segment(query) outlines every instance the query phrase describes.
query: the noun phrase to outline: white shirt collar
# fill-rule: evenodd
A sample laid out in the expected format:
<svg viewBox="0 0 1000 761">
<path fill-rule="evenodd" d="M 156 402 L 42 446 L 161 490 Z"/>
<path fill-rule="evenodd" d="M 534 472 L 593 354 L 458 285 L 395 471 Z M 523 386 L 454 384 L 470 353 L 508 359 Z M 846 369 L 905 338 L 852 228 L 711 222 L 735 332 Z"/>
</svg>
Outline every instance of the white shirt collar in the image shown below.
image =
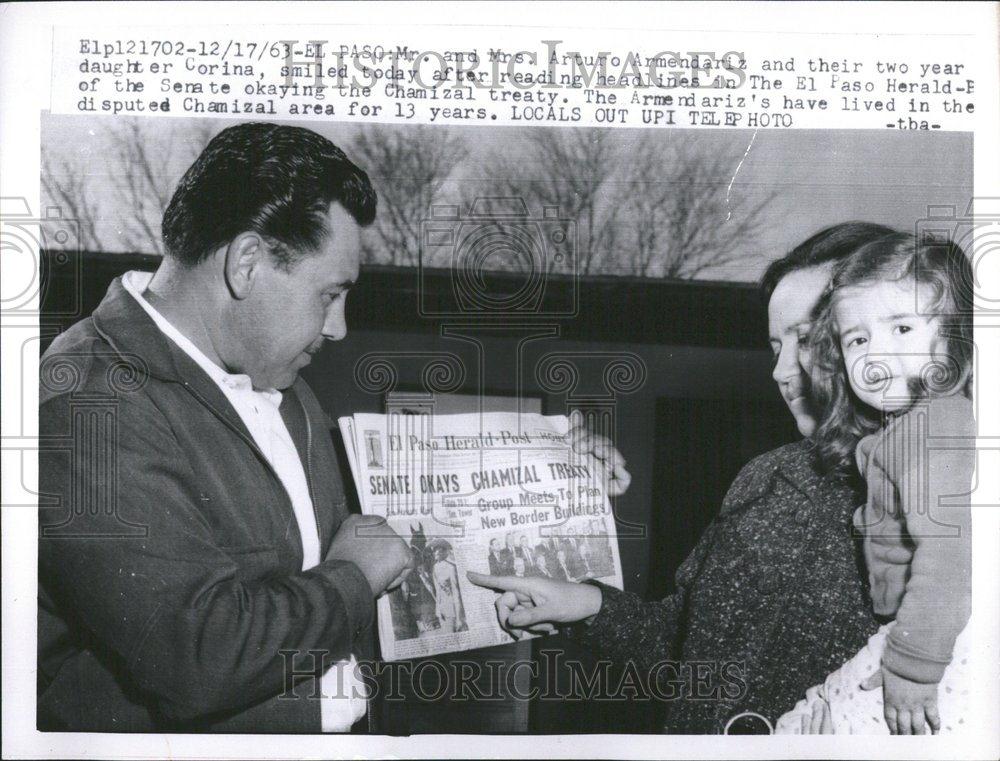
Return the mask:
<svg viewBox="0 0 1000 761">
<path fill-rule="evenodd" d="M 135 299 L 163 333 L 208 374 L 216 384 L 237 391 L 254 391 L 250 377 L 245 374 L 231 374 L 210 359 L 192 342 L 175 327 L 141 295 L 153 278 L 153 273 L 137 271 L 128 271 L 122 277 L 122 283 L 127 292 Z M 281 392 L 272 389 L 254 392 L 262 395 L 276 406 L 280 403 L 282 397 Z"/>
</svg>

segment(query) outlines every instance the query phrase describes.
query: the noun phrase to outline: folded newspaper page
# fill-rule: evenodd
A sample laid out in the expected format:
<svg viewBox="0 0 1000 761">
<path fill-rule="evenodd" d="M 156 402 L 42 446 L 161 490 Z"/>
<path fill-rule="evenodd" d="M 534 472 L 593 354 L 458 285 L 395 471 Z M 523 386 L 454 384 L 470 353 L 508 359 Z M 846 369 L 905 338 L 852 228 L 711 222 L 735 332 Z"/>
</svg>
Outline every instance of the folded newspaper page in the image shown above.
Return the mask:
<svg viewBox="0 0 1000 761">
<path fill-rule="evenodd" d="M 384 659 L 397 660 L 485 647 L 514 641 L 499 627 L 494 606 L 495 593 L 467 581 L 466 571 L 570 580 L 598 579 L 621 589 L 622 574 L 612 512 L 605 490 L 603 468 L 588 455 L 576 455 L 564 440 L 569 426 L 567 417 L 519 413 L 439 415 L 394 413 L 390 415 L 360 414 L 338 419 L 363 512 L 383 517 L 410 545 L 415 563 L 401 586 L 378 599 L 378 624 Z"/>
</svg>

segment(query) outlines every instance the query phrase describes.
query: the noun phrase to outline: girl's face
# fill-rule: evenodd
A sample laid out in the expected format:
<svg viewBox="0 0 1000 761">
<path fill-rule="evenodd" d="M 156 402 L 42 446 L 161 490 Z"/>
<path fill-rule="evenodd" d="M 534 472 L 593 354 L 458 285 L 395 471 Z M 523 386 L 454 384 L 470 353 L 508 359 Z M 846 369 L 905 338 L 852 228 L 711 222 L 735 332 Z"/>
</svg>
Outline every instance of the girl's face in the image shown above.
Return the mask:
<svg viewBox="0 0 1000 761">
<path fill-rule="evenodd" d="M 929 287 L 909 278 L 896 281 L 881 281 L 844 288 L 838 292 L 833 306 L 834 316 L 850 387 L 862 402 L 878 410 L 887 411 L 903 409 L 913 403 L 910 381 L 932 371 L 935 362 L 940 362 L 945 343 L 939 334 L 939 319 L 928 311 L 933 295 Z"/>
</svg>

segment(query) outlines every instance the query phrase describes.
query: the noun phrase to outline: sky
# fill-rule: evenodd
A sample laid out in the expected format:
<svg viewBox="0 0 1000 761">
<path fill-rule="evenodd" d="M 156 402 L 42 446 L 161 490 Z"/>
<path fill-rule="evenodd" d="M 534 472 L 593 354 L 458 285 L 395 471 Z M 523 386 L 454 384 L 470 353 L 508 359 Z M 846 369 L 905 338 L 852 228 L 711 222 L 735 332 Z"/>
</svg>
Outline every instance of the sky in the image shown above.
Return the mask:
<svg viewBox="0 0 1000 761">
<path fill-rule="evenodd" d="M 653 128 L 655 144 L 693 146 L 710 153 L 721 150 L 727 157 L 725 174 L 714 179 L 745 204 L 770 191 L 778 191 L 759 234 L 744 245 L 736 262 L 704 271 L 699 277 L 715 280 L 756 281 L 768 263 L 826 225 L 857 219 L 911 230 L 928 214 L 928 207 L 954 207 L 961 218 L 972 197 L 972 135 L 963 133 L 880 130 L 750 130 Z M 110 249 L 116 248 L 117 230 L 134 211 L 125 207 L 113 187 L 130 171 L 110 150 L 109 132 L 115 125 L 113 117 L 42 115 L 42 156 L 72 165 L 87 176 L 89 196 L 101 215 L 98 226 Z M 521 158 L 527 150 L 527 128 L 496 126 L 443 127 L 465 141 L 469 156 L 452 171 L 453 182 L 471 182 L 482 178 L 494 154 L 501 153 L 523 169 L 525 179 L 532 178 L 533 164 Z M 181 176 L 195 154 L 184 140 L 197 124 L 195 118 L 142 119 L 142 132 L 156 156 L 166 157 L 162 168 L 169 186 Z M 342 145 L 348 146 L 358 130 L 355 125 L 333 122 L 301 123 Z M 630 143 L 647 130 L 620 128 L 614 131 L 627 155 Z M 213 126 L 220 128 L 232 123 L 214 119 Z M 389 128 L 406 132 L 407 126 Z"/>
</svg>

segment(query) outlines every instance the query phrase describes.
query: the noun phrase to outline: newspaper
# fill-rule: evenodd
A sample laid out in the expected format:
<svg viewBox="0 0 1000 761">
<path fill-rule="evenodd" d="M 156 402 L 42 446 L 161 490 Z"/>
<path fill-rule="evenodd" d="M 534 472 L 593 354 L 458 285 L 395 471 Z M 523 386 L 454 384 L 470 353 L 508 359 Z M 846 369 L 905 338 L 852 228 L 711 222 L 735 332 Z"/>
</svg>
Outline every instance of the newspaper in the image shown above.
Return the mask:
<svg viewBox="0 0 1000 761">
<path fill-rule="evenodd" d="M 592 459 L 577 455 L 564 439 L 569 425 L 567 417 L 511 413 L 437 415 L 394 412 L 389 415 L 359 414 L 338 419 L 363 513 L 385 517 L 392 528 L 409 543 L 414 565 L 400 587 L 378 599 L 378 625 L 383 657 L 391 661 L 504 644 L 514 639 L 499 626 L 494 606 L 495 594 L 467 581 L 466 571 L 578 581 L 592 578 L 622 589 L 621 564 L 611 508 L 603 483 L 602 470 Z"/>
<path fill-rule="evenodd" d="M 226 758 L 524 756 L 571 757 L 1000 758 L 998 658 L 1000 431 L 996 376 L 1000 363 L 1000 252 L 997 3 L 646 3 L 522 4 L 208 3 L 9 3 L 0 26 L 0 246 L 3 391 L 3 743 L 5 757 Z M 669 583 L 660 550 L 698 541 L 720 498 L 678 513 L 659 487 L 662 461 L 798 440 L 775 435 L 790 419 L 777 396 L 761 314 L 704 295 L 724 291 L 735 301 L 771 262 L 826 225 L 858 220 L 947 234 L 976 261 L 976 416 L 980 440 L 975 481 L 973 707 L 961 736 L 660 737 L 623 720 L 641 704 L 558 695 L 531 723 L 532 736 L 471 736 L 461 719 L 429 722 L 411 737 L 305 734 L 273 731 L 274 714 L 257 713 L 259 734 L 118 730 L 113 733 L 44 730 L 45 684 L 52 675 L 34 621 L 47 613 L 40 596 L 38 507 L 51 499 L 38 488 L 38 452 L 75 443 L 38 439 L 39 346 L 92 313 L 120 256 L 141 269 L 162 252 L 162 210 L 200 149 L 223 128 L 251 120 L 306 126 L 339 145 L 378 185 L 380 212 L 366 232 L 364 270 L 352 298 L 351 337 L 318 355 L 306 377 L 327 411 L 370 409 L 376 391 L 349 371 L 363 356 L 453 350 L 472 372 L 461 392 L 546 393 L 548 404 L 601 402 L 616 414 L 615 443 L 628 459 L 633 484 L 615 505 L 622 530 L 625 517 L 644 528 L 643 540 L 619 537 L 625 587 L 652 602 L 655 583 Z M 483 222 L 472 201 L 493 196 L 522 196 L 538 243 L 564 234 L 573 248 L 539 245 L 543 277 L 509 280 L 507 337 L 470 329 L 484 311 L 497 323 L 496 293 L 439 233 Z M 644 387 L 630 395 L 604 388 L 604 364 L 583 367 L 573 388 L 540 388 L 539 357 L 549 351 L 531 332 L 547 331 L 576 365 L 628 350 L 649 364 Z M 658 401 L 732 401 L 765 404 L 710 425 L 675 425 L 705 437 L 760 423 L 703 447 L 683 429 L 667 446 Z M 467 624 L 492 593 L 467 586 L 460 567 L 490 542 L 457 538 L 450 522 L 397 516 L 389 520 L 411 542 L 411 528 L 450 543 Z M 803 573 L 781 579 L 820 604 L 829 595 L 810 575 L 823 558 L 802 552 Z M 762 545 L 749 533 L 741 557 L 788 557 L 793 547 Z M 130 676 L 107 687 L 145 700 L 147 684 Z M 399 389 L 418 387 L 422 368 L 399 364 Z M 109 467 L 87 478 L 111 476 L 123 485 L 147 475 Z M 174 654 L 135 642 L 139 663 Z M 748 601 L 775 597 L 773 588 L 742 587 Z M 553 706 L 574 713 L 574 725 L 552 721 Z M 701 480 L 724 491 L 732 480 L 709 474 Z M 81 412 L 99 418 L 93 399 L 81 399 Z M 659 298 L 658 286 L 673 281 L 672 298 Z M 776 647 L 765 654 L 778 664 L 788 654 Z M 709 625 L 740 626 L 732 614 Z M 688 598 L 713 595 L 706 584 Z"/>
</svg>

